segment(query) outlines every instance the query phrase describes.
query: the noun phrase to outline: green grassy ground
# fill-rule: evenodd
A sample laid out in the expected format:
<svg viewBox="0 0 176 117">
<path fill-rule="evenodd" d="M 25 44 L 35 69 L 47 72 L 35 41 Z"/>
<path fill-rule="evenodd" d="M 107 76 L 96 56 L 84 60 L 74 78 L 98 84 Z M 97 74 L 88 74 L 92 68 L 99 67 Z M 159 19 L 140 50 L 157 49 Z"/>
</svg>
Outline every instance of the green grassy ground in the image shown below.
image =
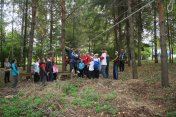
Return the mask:
<svg viewBox="0 0 176 117">
<path fill-rule="evenodd" d="M 110 79 L 105 79 L 101 78 L 97 80 L 97 79 L 84 79 L 75 77 L 74 79 L 62 81 L 50 82 L 44 87 L 40 84 L 34 84 L 30 82 L 20 82 L 17 92 L 10 88 L 10 84 L 1 88 L 0 99 L 0 115 L 3 115 L 5 117 L 15 117 L 19 116 L 36 117 L 46 116 L 55 117 L 75 117 L 96 117 L 110 117 L 112 116 L 123 117 L 176 117 L 176 91 L 175 93 L 176 87 L 175 71 L 176 65 L 169 65 L 170 88 L 162 88 L 160 82 L 160 64 L 146 64 L 138 68 L 139 79 L 132 79 L 131 68 L 126 66 L 125 72 L 119 72 L 119 80 L 116 81 L 112 79 L 112 69 L 110 66 Z"/>
</svg>

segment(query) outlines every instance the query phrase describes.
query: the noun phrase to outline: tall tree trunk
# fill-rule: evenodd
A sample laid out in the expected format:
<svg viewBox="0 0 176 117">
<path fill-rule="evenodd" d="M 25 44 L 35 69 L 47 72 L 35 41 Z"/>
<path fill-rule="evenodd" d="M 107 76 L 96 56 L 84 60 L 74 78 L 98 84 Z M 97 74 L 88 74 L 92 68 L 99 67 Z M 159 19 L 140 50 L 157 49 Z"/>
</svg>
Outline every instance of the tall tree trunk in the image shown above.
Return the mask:
<svg viewBox="0 0 176 117">
<path fill-rule="evenodd" d="M 23 69 L 26 69 L 26 52 L 27 52 L 26 48 L 27 34 L 28 21 L 27 16 L 28 18 L 28 0 L 26 0 L 25 3 L 25 19 L 24 23 L 25 21 L 24 32 L 23 45 L 23 59 L 22 57 L 23 61 Z"/>
<path fill-rule="evenodd" d="M 14 42 L 14 0 L 12 2 L 12 42 Z M 13 60 L 14 58 L 14 49 L 13 48 L 14 46 L 12 44 L 12 51 L 11 56 Z"/>
<path fill-rule="evenodd" d="M 21 32 L 21 41 L 20 46 L 21 44 L 20 53 L 20 59 L 21 57 L 20 62 L 20 66 L 24 65 L 22 64 L 23 62 L 23 49 L 24 37 L 23 39 L 24 35 L 24 24 L 25 12 L 24 14 L 25 11 L 24 6 L 25 4 L 22 0 L 21 4 L 22 8 L 22 19 Z"/>
<path fill-rule="evenodd" d="M 65 4 L 65 0 L 61 0 L 61 21 L 62 25 L 61 30 L 61 38 L 62 46 L 61 44 L 62 56 L 62 71 L 66 71 L 65 55 L 65 15 L 66 11 Z"/>
<path fill-rule="evenodd" d="M 128 61 L 128 66 L 132 65 L 130 64 L 131 58 L 130 45 L 130 39 L 129 26 L 129 22 L 130 21 L 126 20 L 126 28 L 125 26 L 126 30 L 126 35 L 127 47 L 128 59 L 127 63 Z"/>
<path fill-rule="evenodd" d="M 115 5 L 113 3 L 112 11 L 113 23 L 114 23 L 115 27 L 114 28 L 114 50 L 117 51 L 119 47 L 118 45 L 118 41 L 117 28 L 118 28 L 116 24 L 115 26 L 116 22 L 117 23 L 115 9 Z"/>
<path fill-rule="evenodd" d="M 161 54 L 161 83 L 163 87 L 168 87 L 169 85 L 168 71 L 167 56 L 166 43 L 166 39 L 165 35 L 166 33 L 164 28 L 165 26 L 164 11 L 164 4 L 162 0 L 157 0 L 158 6 L 159 18 L 160 34 L 160 38 Z"/>
<path fill-rule="evenodd" d="M 132 16 L 128 18 L 129 24 L 130 33 L 129 31 L 130 37 L 130 49 L 131 53 L 132 67 L 132 71 L 133 79 L 137 79 L 138 77 L 137 71 L 137 67 L 135 57 L 135 50 L 134 46 L 135 48 L 134 43 L 134 35 L 133 31 L 134 33 L 133 24 L 133 17 Z M 127 4 L 128 8 L 128 14 L 131 14 L 132 12 L 131 6 L 132 2 L 132 0 L 128 0 Z"/>
<path fill-rule="evenodd" d="M 1 62 L 1 66 L 2 68 L 4 64 L 3 61 L 4 63 L 3 57 L 4 59 L 3 54 L 3 37 L 4 39 L 3 34 L 3 23 L 1 25 L 1 32 L 0 39 L 1 43 L 0 47 L 1 45 L 0 49 L 1 47 L 0 56 Z M 4 4 L 4 0 L 1 0 L 1 22 L 3 22 L 3 13 Z"/>
<path fill-rule="evenodd" d="M 52 45 L 53 37 L 53 33 L 52 35 L 53 29 L 53 0 L 50 0 L 50 51 L 53 51 Z M 52 57 L 55 57 L 53 55 L 52 53 Z"/>
<path fill-rule="evenodd" d="M 142 22 L 142 18 L 141 11 L 139 11 L 137 17 L 138 15 L 138 20 L 137 18 L 138 24 L 138 66 L 141 66 L 141 48 L 142 36 L 142 31 L 143 33 L 142 29 L 143 31 Z M 138 0 L 138 3 L 141 3 L 141 0 Z M 139 7 L 140 9 L 140 4 Z"/>
<path fill-rule="evenodd" d="M 28 63 L 27 72 L 30 73 L 31 71 L 32 57 L 33 53 L 31 52 L 33 52 L 33 48 L 34 34 L 35 30 L 36 18 L 36 13 L 37 5 L 38 1 L 36 0 L 32 0 L 32 19 L 31 26 L 30 37 L 29 44 L 28 59 Z"/>
<path fill-rule="evenodd" d="M 166 18 L 167 22 L 167 36 L 169 49 L 169 55 L 168 56 L 170 64 L 171 62 L 171 53 L 170 55 L 171 51 L 171 43 L 170 30 L 169 17 L 169 15 L 168 10 L 166 14 L 167 18 L 166 16 L 167 20 Z M 168 5 L 167 1 L 166 0 L 166 5 Z"/>
<path fill-rule="evenodd" d="M 157 21 L 156 17 L 156 13 L 157 11 L 156 6 L 156 2 L 154 2 L 154 7 L 153 5 L 154 9 L 154 51 L 155 63 L 158 63 L 158 59 L 157 48 L 157 23 L 156 19 Z M 153 57 L 153 54 L 152 55 Z"/>
</svg>

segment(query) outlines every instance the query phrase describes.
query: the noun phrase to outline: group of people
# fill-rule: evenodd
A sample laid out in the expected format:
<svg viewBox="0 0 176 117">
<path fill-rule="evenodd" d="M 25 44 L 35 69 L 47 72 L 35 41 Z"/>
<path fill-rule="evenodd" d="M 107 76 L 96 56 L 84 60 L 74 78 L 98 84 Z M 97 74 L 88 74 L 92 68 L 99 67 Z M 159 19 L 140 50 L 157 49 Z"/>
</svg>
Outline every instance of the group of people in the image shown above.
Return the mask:
<svg viewBox="0 0 176 117">
<path fill-rule="evenodd" d="M 79 73 L 78 74 L 79 77 L 83 77 L 85 76 L 89 78 L 99 78 L 99 74 L 101 73 L 104 78 L 108 78 L 109 76 L 109 65 L 110 57 L 108 54 L 107 50 L 103 49 L 101 50 L 102 54 L 99 56 L 96 52 L 96 54 L 85 53 L 87 54 L 81 54 L 79 50 L 78 49 L 76 53 L 75 47 L 71 49 L 66 49 L 66 51 L 68 55 L 68 59 L 66 59 L 66 64 L 67 62 L 70 66 L 70 72 L 75 72 L 75 74 Z M 126 58 L 123 49 L 122 49 L 119 54 L 118 54 L 117 50 L 115 53 L 115 57 L 113 61 L 113 75 L 114 79 L 118 79 L 118 65 L 120 69 L 123 73 L 124 69 L 125 59 Z"/>
<path fill-rule="evenodd" d="M 98 80 L 100 72 L 102 74 L 103 78 L 108 78 L 109 76 L 109 68 L 110 56 L 109 56 L 107 51 L 104 49 L 101 50 L 102 54 L 100 56 L 96 53 L 97 54 L 91 54 L 87 52 L 86 54 L 81 54 L 80 50 L 77 50 L 77 53 L 75 48 L 71 48 L 73 49 L 65 49 L 65 52 L 66 50 L 68 56 L 66 58 L 66 65 L 68 65 L 69 63 L 70 68 L 70 72 L 74 73 L 74 74 L 79 76 L 77 77 L 97 78 Z M 46 85 L 46 81 L 53 81 L 57 79 L 58 69 L 58 68 L 52 57 L 49 57 L 45 59 L 44 58 L 40 60 L 39 58 L 36 60 L 32 67 L 32 72 L 34 76 L 34 82 L 42 82 L 43 85 Z M 5 71 L 4 82 L 6 83 L 10 82 L 10 71 L 12 71 L 12 87 L 16 87 L 18 82 L 19 71 L 16 62 L 17 64 L 17 60 L 14 59 L 11 65 L 9 61 L 8 62 L 8 58 L 6 58 L 4 64 Z M 115 58 L 111 61 L 113 61 L 113 77 L 116 81 L 118 78 L 118 68 L 119 66 L 119 71 L 123 72 L 124 70 L 124 66 L 126 57 L 124 52 L 123 49 L 122 49 L 119 54 L 116 50 L 115 54 Z"/>
<path fill-rule="evenodd" d="M 10 82 L 10 70 L 12 73 L 12 86 L 14 89 L 17 85 L 18 81 L 19 72 L 16 62 L 17 64 L 17 60 L 16 59 L 12 60 L 12 64 L 10 64 L 10 61 L 9 63 L 8 58 L 6 58 L 4 64 L 4 72 L 5 70 L 4 80 L 5 84 Z"/>
<path fill-rule="evenodd" d="M 45 82 L 48 81 L 53 81 L 57 79 L 58 68 L 52 57 L 48 57 L 50 58 L 44 59 L 44 58 L 41 60 L 38 58 L 34 64 L 33 63 L 32 71 L 34 75 L 34 81 L 35 83 L 41 81 L 42 81 L 42 84 L 45 85 L 46 85 Z"/>
</svg>

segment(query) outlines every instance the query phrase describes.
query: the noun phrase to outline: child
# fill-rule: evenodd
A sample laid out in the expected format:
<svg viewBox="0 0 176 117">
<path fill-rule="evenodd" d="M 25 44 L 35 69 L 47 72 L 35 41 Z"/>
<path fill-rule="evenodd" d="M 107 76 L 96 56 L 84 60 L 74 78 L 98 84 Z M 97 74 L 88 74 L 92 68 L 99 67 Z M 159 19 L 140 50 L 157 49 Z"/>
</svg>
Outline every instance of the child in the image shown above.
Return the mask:
<svg viewBox="0 0 176 117">
<path fill-rule="evenodd" d="M 81 60 L 78 65 L 78 69 L 79 71 L 78 76 L 83 78 L 84 75 L 83 72 L 85 65 L 82 60 Z"/>
<path fill-rule="evenodd" d="M 58 69 L 57 65 L 53 62 L 53 73 L 54 79 L 52 80 L 56 80 L 57 78 Z"/>
<path fill-rule="evenodd" d="M 92 56 L 91 59 L 91 60 L 89 64 L 89 77 L 87 78 L 93 78 L 94 76 L 94 60 Z"/>
</svg>

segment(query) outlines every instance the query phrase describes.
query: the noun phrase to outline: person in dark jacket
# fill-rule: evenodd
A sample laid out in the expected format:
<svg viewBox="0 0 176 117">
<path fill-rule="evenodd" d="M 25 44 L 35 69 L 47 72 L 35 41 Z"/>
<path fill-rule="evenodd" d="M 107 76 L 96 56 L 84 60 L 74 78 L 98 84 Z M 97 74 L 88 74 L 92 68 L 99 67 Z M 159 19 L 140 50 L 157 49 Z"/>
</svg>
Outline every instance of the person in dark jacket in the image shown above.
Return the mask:
<svg viewBox="0 0 176 117">
<path fill-rule="evenodd" d="M 48 77 L 47 76 L 47 81 L 53 81 L 54 76 L 53 75 L 53 66 L 52 57 L 51 57 L 47 59 L 46 66 L 46 70 Z"/>
<path fill-rule="evenodd" d="M 67 52 L 69 60 L 70 67 L 70 71 L 72 71 L 74 69 L 75 55 L 75 48 L 71 48 L 73 49 L 65 49 L 66 53 Z"/>
<path fill-rule="evenodd" d="M 114 80 L 117 80 L 118 78 L 118 70 L 119 58 L 117 50 L 115 53 L 115 59 L 113 61 L 113 76 Z"/>
<path fill-rule="evenodd" d="M 121 49 L 119 57 L 119 68 L 121 72 L 123 72 L 125 67 L 125 61 L 126 57 L 125 53 L 123 49 Z"/>
</svg>

